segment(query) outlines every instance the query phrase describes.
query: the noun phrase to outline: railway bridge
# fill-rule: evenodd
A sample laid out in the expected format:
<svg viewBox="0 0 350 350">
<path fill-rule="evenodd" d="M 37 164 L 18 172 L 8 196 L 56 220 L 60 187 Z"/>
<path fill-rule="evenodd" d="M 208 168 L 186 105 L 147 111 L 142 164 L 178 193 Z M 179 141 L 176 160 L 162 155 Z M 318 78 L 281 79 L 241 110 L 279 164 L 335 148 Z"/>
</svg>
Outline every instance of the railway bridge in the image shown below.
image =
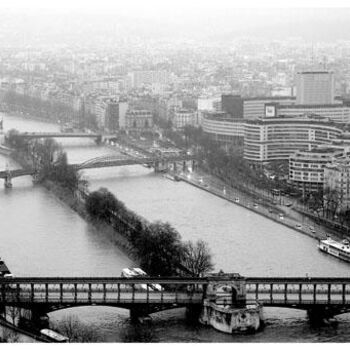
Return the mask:
<svg viewBox="0 0 350 350">
<path fill-rule="evenodd" d="M 145 277 L 129 278 L 97 277 L 67 277 L 63 278 L 43 277 L 34 277 L 0 278 L 0 304 L 3 310 L 7 307 L 13 307 L 30 310 L 34 319 L 56 310 L 81 306 L 96 305 L 110 306 L 129 309 L 132 318 L 172 308 L 181 307 L 199 311 L 206 300 L 214 303 L 218 306 L 239 307 L 257 302 L 264 307 L 274 307 L 293 308 L 307 310 L 311 319 L 332 317 L 335 315 L 348 312 L 350 308 L 350 278 L 301 278 L 243 277 L 238 274 L 217 274 L 202 278 L 172 277 Z"/>
</svg>

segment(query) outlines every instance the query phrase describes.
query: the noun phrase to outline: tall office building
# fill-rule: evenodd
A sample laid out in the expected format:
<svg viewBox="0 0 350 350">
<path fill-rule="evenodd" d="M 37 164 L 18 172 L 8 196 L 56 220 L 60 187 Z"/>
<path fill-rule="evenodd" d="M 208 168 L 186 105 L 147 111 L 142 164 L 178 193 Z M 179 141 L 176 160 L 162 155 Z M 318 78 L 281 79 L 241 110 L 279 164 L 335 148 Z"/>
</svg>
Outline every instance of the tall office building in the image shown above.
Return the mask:
<svg viewBox="0 0 350 350">
<path fill-rule="evenodd" d="M 230 114 L 232 118 L 243 118 L 243 99 L 238 95 L 226 94 L 228 95 L 222 95 L 221 98 L 222 110 L 227 113 Z"/>
<path fill-rule="evenodd" d="M 297 88 L 296 105 L 317 105 L 334 104 L 334 76 L 333 72 L 323 71 L 306 71 L 297 73 Z"/>
</svg>

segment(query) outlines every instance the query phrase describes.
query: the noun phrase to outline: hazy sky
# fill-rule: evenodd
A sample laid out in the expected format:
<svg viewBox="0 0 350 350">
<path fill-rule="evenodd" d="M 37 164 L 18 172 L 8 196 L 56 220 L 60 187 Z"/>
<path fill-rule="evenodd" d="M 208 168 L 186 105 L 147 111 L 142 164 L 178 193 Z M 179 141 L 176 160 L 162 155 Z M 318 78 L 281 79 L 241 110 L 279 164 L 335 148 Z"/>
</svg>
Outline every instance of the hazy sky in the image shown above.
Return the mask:
<svg viewBox="0 0 350 350">
<path fill-rule="evenodd" d="M 331 1 L 311 0 L 304 1 L 294 0 L 289 2 L 272 0 L 268 1 L 261 1 L 243 0 L 239 1 L 225 0 L 90 0 L 0 0 L 0 10 L 3 15 L 1 19 L 0 26 L 10 34 L 3 35 L 5 39 L 15 31 L 23 33 L 29 41 L 32 37 L 49 35 L 54 32 L 55 37 L 59 37 L 59 32 L 69 37 L 69 30 L 74 36 L 77 32 L 102 31 L 107 27 L 112 25 L 119 29 L 120 35 L 138 35 L 152 37 L 164 37 L 177 35 L 189 38 L 237 36 L 257 36 L 269 38 L 282 38 L 288 36 L 303 36 L 308 40 L 330 40 L 345 39 L 350 40 L 350 6 L 346 1 L 335 0 Z M 90 34 L 85 34 L 88 39 Z"/>
<path fill-rule="evenodd" d="M 0 0 L 0 8 L 8 8 L 20 10 L 27 9 L 34 11 L 41 9 L 49 9 L 54 11 L 73 10 L 92 12 L 98 11 L 132 13 L 139 16 L 146 17 L 152 17 L 161 15 L 165 15 L 170 17 L 176 15 L 206 15 L 224 12 L 231 9 L 244 8 L 266 9 L 271 8 L 297 8 L 342 7 L 350 6 L 346 0 L 295 0 L 291 1 L 271 0 L 182 0 Z"/>
</svg>

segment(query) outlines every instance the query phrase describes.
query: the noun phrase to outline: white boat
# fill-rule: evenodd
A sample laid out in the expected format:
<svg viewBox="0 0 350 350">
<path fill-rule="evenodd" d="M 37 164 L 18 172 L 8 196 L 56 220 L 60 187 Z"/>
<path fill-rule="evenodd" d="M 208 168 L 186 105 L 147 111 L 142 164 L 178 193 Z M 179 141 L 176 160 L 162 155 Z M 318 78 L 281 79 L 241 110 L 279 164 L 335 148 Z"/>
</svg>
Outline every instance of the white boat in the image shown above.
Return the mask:
<svg viewBox="0 0 350 350">
<path fill-rule="evenodd" d="M 46 329 L 41 329 L 40 332 L 44 337 L 53 342 L 64 343 L 65 343 L 69 342 L 69 338 L 61 334 L 50 329 Z"/>
<path fill-rule="evenodd" d="M 344 240 L 341 242 L 336 241 L 328 237 L 328 238 L 324 240 L 320 240 L 318 247 L 322 251 L 343 260 L 350 262 L 350 243 L 348 240 Z"/>
</svg>

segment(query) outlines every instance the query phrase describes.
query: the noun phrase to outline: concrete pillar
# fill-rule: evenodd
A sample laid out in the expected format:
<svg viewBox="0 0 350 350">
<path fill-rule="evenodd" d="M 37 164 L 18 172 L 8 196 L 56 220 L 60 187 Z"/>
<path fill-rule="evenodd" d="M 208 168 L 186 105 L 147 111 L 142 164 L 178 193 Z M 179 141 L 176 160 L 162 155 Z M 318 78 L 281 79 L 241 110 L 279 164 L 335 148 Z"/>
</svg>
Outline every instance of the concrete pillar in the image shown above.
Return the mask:
<svg viewBox="0 0 350 350">
<path fill-rule="evenodd" d="M 202 305 L 192 305 L 187 307 L 186 308 L 186 319 L 190 324 L 194 324 L 199 322 L 199 320 L 202 310 Z"/>
<path fill-rule="evenodd" d="M 159 163 L 157 160 L 154 164 L 154 168 L 155 172 L 158 172 L 159 170 Z"/>
<path fill-rule="evenodd" d="M 139 323 L 143 320 L 141 319 L 149 316 L 149 312 L 147 308 L 145 307 L 139 306 L 135 306 L 131 308 L 130 309 L 130 319 L 132 323 Z"/>
<path fill-rule="evenodd" d="M 329 323 L 329 319 L 333 317 L 337 314 L 336 310 L 326 306 L 315 306 L 307 310 L 307 314 L 310 322 L 313 325 L 320 325 L 327 324 Z"/>
<path fill-rule="evenodd" d="M 12 186 L 12 180 L 10 174 L 7 174 L 5 178 L 4 186 L 7 188 L 11 188 Z"/>
</svg>

